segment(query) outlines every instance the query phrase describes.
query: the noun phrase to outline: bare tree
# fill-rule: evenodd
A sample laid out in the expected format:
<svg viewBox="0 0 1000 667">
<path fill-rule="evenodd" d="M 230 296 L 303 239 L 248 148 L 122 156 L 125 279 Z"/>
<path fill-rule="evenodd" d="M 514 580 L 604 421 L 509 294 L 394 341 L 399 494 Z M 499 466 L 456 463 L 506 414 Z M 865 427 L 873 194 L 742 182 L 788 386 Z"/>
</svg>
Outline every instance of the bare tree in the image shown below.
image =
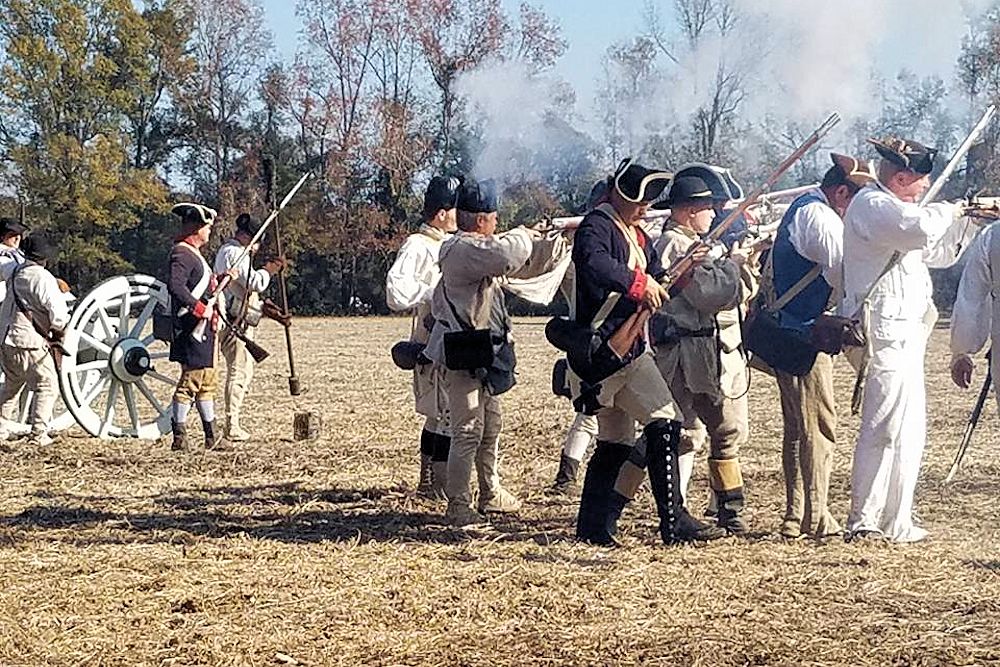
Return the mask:
<svg viewBox="0 0 1000 667">
<path fill-rule="evenodd" d="M 271 36 L 264 26 L 264 12 L 259 0 L 187 0 L 192 29 L 189 53 L 197 65 L 191 75 L 178 83 L 173 92 L 182 116 L 188 127 L 189 143 L 188 167 L 207 201 L 222 202 L 224 184 L 231 178 L 234 161 L 241 154 L 246 137 L 242 134 L 261 64 L 271 48 Z"/>
</svg>

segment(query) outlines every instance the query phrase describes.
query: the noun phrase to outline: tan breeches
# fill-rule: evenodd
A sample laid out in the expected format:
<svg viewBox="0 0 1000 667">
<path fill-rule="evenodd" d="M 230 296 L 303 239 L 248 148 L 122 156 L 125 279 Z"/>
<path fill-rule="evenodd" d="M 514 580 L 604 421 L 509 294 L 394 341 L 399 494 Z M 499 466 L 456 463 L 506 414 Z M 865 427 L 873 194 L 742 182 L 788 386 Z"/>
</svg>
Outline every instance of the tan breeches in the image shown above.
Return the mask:
<svg viewBox="0 0 1000 667">
<path fill-rule="evenodd" d="M 785 535 L 811 534 L 826 535 L 839 532 L 840 527 L 828 509 L 828 495 L 833 453 L 836 441 L 836 414 L 833 389 L 832 358 L 820 352 L 811 371 L 804 376 L 798 377 L 779 371 L 777 377 L 781 400 L 784 425 L 783 452 L 783 465 L 786 489 L 786 508 L 782 530 Z"/>
<path fill-rule="evenodd" d="M 239 425 L 239 416 L 253 376 L 255 364 L 253 357 L 249 354 L 244 343 L 235 337 L 222 334 L 221 350 L 226 364 L 226 376 L 224 388 L 224 399 L 226 414 L 231 425 Z M 251 341 L 255 338 L 255 327 L 247 327 L 246 335 Z"/>
<path fill-rule="evenodd" d="M 17 348 L 4 345 L 0 354 L 0 359 L 5 377 L 0 394 L 0 410 L 4 415 L 13 414 L 17 409 L 18 394 L 25 387 L 35 393 L 29 417 L 32 433 L 42 433 L 48 430 L 58 391 L 58 380 L 55 365 L 47 348 L 33 349 Z"/>
</svg>

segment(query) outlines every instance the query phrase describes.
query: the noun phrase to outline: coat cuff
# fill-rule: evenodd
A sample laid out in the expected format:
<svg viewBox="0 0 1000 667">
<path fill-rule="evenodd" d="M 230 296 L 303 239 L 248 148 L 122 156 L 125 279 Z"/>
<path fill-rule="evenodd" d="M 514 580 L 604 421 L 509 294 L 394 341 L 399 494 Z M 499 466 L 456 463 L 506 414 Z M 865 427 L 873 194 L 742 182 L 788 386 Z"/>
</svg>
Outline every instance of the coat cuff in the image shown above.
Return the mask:
<svg viewBox="0 0 1000 667">
<path fill-rule="evenodd" d="M 633 301 L 641 301 L 646 287 L 649 277 L 641 268 L 636 268 L 634 278 L 632 283 L 626 295 Z"/>
<path fill-rule="evenodd" d="M 192 309 L 192 313 L 195 317 L 200 319 L 203 318 L 207 307 L 205 303 L 201 301 L 197 301 Z"/>
</svg>

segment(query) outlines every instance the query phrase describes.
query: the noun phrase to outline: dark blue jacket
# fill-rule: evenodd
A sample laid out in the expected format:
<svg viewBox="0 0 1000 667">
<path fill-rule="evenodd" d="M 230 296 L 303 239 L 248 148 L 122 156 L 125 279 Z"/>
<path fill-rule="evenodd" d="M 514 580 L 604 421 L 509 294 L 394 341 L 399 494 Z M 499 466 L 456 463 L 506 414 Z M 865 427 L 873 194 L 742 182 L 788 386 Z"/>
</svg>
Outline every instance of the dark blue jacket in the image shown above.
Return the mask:
<svg viewBox="0 0 1000 667">
<path fill-rule="evenodd" d="M 628 242 L 612 220 L 596 210 L 586 215 L 575 234 L 572 254 L 576 272 L 576 322 L 583 324 L 590 324 L 610 294 L 617 291 L 623 295 L 597 332 L 605 340 L 636 312 L 648 280 L 661 277 L 665 272 L 659 256 L 650 238 L 642 229 L 637 227 L 639 243 L 646 255 L 647 265 L 646 271 L 628 269 L 629 247 Z M 639 355 L 644 350 L 644 343 L 638 339 L 631 356 Z"/>
<path fill-rule="evenodd" d="M 790 230 L 791 224 L 799 210 L 808 205 L 816 203 L 829 206 L 816 192 L 809 192 L 797 198 L 786 211 L 779 226 L 772 250 L 773 281 L 776 298 L 780 297 L 815 267 L 817 264 L 805 258 L 796 251 L 790 240 Z M 794 318 L 795 322 L 802 324 L 811 324 L 826 308 L 833 289 L 822 276 L 818 276 L 782 309 L 782 316 Z"/>
</svg>

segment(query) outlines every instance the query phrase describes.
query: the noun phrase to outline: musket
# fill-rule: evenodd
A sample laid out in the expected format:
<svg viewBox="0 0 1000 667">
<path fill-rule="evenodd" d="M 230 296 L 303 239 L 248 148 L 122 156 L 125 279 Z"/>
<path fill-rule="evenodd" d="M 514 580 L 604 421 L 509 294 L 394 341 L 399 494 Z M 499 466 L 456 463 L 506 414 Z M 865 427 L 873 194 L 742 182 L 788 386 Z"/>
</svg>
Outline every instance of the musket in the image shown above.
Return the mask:
<svg viewBox="0 0 1000 667">
<path fill-rule="evenodd" d="M 285 326 L 285 338 L 289 372 L 288 383 L 290 395 L 297 396 L 301 394 L 301 387 L 295 369 L 290 323 Z M 267 189 L 267 197 L 271 206 L 275 209 L 276 199 L 276 176 L 273 159 L 267 157 L 263 163 Z M 283 264 L 278 273 L 280 305 L 283 315 L 287 317 L 289 313 L 285 268 Z M 275 221 L 275 249 L 279 258 L 284 261 L 285 257 L 280 232 L 280 225 Z"/>
<path fill-rule="evenodd" d="M 291 189 L 286 195 L 278 207 L 273 210 L 261 225 L 250 241 L 243 249 L 233 265 L 238 267 L 249 255 L 253 246 L 259 242 L 269 227 L 298 191 L 311 176 L 311 172 L 307 171 Z M 209 296 L 206 302 L 208 310 L 214 308 L 218 300 L 218 296 L 228 287 L 232 280 L 231 276 L 227 273 L 219 281 L 215 289 Z M 192 333 L 195 340 L 204 341 L 208 320 L 200 320 Z"/>
<path fill-rule="evenodd" d="M 819 186 L 818 182 L 813 184 L 768 192 L 761 195 L 757 204 L 761 204 L 793 199 Z M 565 216 L 563 217 L 554 217 L 544 222 L 538 230 L 544 232 L 555 231 L 568 231 L 577 229 L 585 216 Z M 671 213 L 669 209 L 650 210 L 644 217 L 641 226 L 645 226 L 669 217 Z M 726 205 L 739 205 L 743 200 L 732 200 Z"/>
<path fill-rule="evenodd" d="M 921 199 L 920 205 L 925 205 L 934 200 L 961 161 L 987 128 L 996 113 L 995 105 L 989 105 L 979 121 L 960 146 L 944 169 Z"/>
<path fill-rule="evenodd" d="M 674 261 L 660 280 L 660 284 L 665 287 L 670 295 L 674 296 L 682 290 L 703 249 L 712 247 L 738 219 L 769 190 L 787 171 L 841 121 L 839 114 L 833 113 L 799 146 L 777 166 L 762 184 L 730 211 L 722 221 L 704 237 L 692 244 L 686 254 Z M 635 339 L 643 332 L 644 317 L 648 317 L 649 313 L 648 309 L 640 309 L 617 331 L 611 337 L 608 342 L 610 348 L 621 358 L 634 345 Z M 620 299 L 620 293 L 615 293 L 609 298 Z"/>
<path fill-rule="evenodd" d="M 954 172 L 960 162 L 985 131 L 996 112 L 995 105 L 989 105 L 980 119 L 964 140 L 941 173 L 920 200 L 919 205 L 924 206 L 932 202 Z M 854 415 L 861 411 L 870 357 L 866 350 L 862 355 L 852 393 L 851 408 Z M 889 260 L 869 289 L 869 293 L 865 298 L 866 302 L 870 296 L 875 286 L 902 258 L 902 254 L 897 250 L 891 256 Z"/>
<path fill-rule="evenodd" d="M 683 288 L 685 278 L 696 263 L 696 258 L 704 248 L 709 247 L 719 240 L 732 225 L 752 206 L 758 202 L 783 175 L 840 122 L 841 118 L 838 113 L 833 113 L 794 151 L 780 163 L 761 185 L 729 212 L 722 222 L 703 238 L 691 245 L 686 254 L 672 263 L 660 283 L 674 294 Z"/>
<path fill-rule="evenodd" d="M 963 437 L 953 462 L 944 480 L 945 484 L 951 482 L 959 470 L 971 440 L 973 432 L 979 421 L 988 396 L 992 381 L 990 357 L 992 353 L 987 353 L 987 373 L 975 404 L 969 416 Z"/>
</svg>

